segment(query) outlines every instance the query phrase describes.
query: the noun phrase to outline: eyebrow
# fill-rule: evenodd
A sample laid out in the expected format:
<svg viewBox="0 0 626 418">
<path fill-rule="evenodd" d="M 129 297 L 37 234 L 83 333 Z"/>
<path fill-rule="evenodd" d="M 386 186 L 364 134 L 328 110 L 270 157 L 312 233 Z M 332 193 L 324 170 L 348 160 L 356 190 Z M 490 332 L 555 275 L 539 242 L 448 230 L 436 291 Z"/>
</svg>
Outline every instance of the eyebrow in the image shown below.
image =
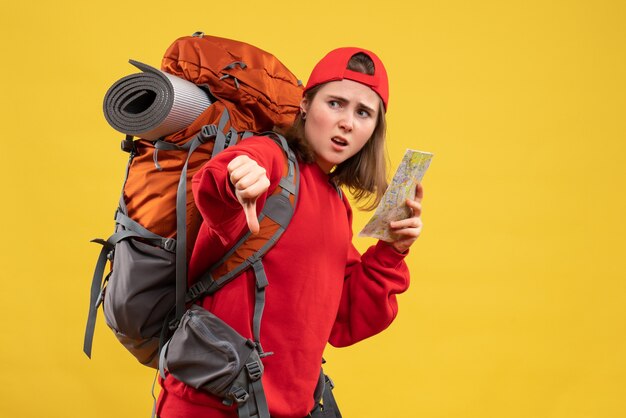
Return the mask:
<svg viewBox="0 0 626 418">
<path fill-rule="evenodd" d="M 340 96 L 332 95 L 327 96 L 329 97 L 327 98 L 332 99 L 345 103 L 346 103 L 349 101 L 345 98 Z M 371 113 L 375 113 L 375 109 L 372 108 L 360 102 L 359 105 L 362 108 L 371 112 Z"/>
</svg>

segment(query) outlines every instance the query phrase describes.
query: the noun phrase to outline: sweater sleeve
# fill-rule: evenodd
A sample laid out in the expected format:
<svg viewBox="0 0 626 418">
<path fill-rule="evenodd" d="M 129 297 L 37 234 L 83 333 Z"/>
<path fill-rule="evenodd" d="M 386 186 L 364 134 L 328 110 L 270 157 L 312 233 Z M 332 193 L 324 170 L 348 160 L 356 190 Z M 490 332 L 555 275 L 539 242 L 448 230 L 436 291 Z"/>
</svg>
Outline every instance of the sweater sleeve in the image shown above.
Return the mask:
<svg viewBox="0 0 626 418">
<path fill-rule="evenodd" d="M 337 316 L 330 335 L 329 341 L 333 346 L 341 347 L 350 345 L 374 335 L 386 329 L 396 317 L 398 309 L 396 295 L 408 289 L 410 278 L 409 271 L 404 259 L 408 253 L 398 253 L 392 246 L 385 242 L 379 240 L 376 245 L 372 246 L 361 256 L 356 248 L 350 243 L 342 294 Z M 352 219 L 349 210 L 350 224 Z"/>
<path fill-rule="evenodd" d="M 268 191 L 257 200 L 257 215 L 260 213 L 267 198 L 277 186 L 282 176 L 285 157 L 280 147 L 272 139 L 265 137 L 251 137 L 223 151 L 206 163 L 194 176 L 192 180 L 192 186 L 195 203 L 206 224 L 219 238 L 223 245 L 227 246 L 234 242 L 247 228 L 244 212 L 234 193 L 234 189 L 230 181 L 227 166 L 236 157 L 240 155 L 247 155 L 265 169 L 270 183 Z"/>
</svg>

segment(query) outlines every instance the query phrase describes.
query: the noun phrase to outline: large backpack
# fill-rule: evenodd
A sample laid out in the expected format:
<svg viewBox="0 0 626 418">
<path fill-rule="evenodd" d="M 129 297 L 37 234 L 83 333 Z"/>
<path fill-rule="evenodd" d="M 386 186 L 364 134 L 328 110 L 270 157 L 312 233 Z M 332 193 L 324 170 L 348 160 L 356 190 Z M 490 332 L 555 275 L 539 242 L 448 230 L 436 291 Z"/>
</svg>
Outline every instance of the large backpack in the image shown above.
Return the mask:
<svg viewBox="0 0 626 418">
<path fill-rule="evenodd" d="M 192 36 L 178 39 L 166 50 L 161 66 L 163 71 L 190 81 L 208 90 L 214 102 L 189 126 L 166 137 L 151 141 L 127 135 L 121 147 L 130 154 L 121 195 L 115 217 L 115 233 L 105 240 L 93 240 L 103 246 L 96 265 L 92 281 L 89 312 L 83 351 L 91 358 L 93 334 L 98 307 L 103 303 L 106 322 L 126 348 L 143 364 L 156 368 L 159 362 L 159 352 L 167 338 L 180 325 L 189 305 L 204 295 L 214 292 L 246 269 L 253 268 L 257 277 L 257 302 L 254 321 L 254 342 L 248 345 L 261 356 L 259 333 L 266 281 L 261 259 L 279 238 L 291 219 L 295 205 L 299 179 L 297 161 L 283 137 L 272 132 L 266 133 L 282 147 L 286 155 L 284 175 L 274 194 L 268 198 L 259 218 L 261 231 L 253 237 L 249 232 L 216 264 L 187 290 L 187 264 L 201 221 L 189 187 L 192 176 L 212 157 L 227 147 L 248 136 L 290 125 L 296 116 L 302 95 L 302 85 L 292 73 L 272 55 L 253 46 L 240 42 L 197 33 Z M 260 384 L 260 370 L 247 371 Z M 241 392 L 231 398 L 241 403 Z M 107 260 L 111 263 L 110 271 L 105 275 Z"/>
</svg>

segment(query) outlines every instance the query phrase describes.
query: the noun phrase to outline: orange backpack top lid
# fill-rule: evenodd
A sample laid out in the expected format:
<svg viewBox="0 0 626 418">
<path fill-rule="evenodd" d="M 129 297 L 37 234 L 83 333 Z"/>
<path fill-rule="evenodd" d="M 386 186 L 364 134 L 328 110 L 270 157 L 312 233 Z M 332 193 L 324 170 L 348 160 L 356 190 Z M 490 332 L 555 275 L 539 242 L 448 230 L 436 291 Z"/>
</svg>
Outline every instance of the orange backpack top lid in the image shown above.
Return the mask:
<svg viewBox="0 0 626 418">
<path fill-rule="evenodd" d="M 225 105 L 230 113 L 231 123 L 236 130 L 258 132 L 270 131 L 275 127 L 290 127 L 298 113 L 303 91 L 302 83 L 292 72 L 273 55 L 254 46 L 243 42 L 201 34 L 178 38 L 165 52 L 161 67 L 163 71 L 190 81 L 198 85 L 207 87 L 212 95 Z M 168 139 L 174 141 L 180 138 L 189 137 L 189 131 L 171 135 Z"/>
</svg>

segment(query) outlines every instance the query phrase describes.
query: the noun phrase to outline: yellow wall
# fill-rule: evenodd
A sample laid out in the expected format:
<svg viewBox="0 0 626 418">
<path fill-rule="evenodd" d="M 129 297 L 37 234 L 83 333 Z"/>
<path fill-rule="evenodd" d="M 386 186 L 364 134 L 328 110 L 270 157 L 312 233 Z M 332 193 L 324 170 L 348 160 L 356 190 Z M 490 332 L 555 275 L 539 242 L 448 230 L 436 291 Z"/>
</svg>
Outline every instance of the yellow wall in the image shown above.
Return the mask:
<svg viewBox="0 0 626 418">
<path fill-rule="evenodd" d="M 92 361 L 81 353 L 90 277 L 99 248 L 88 240 L 109 234 L 126 156 L 119 149 L 120 135 L 107 125 L 101 110 L 103 94 L 114 81 L 134 71 L 127 61 L 130 57 L 156 66 L 172 39 L 198 30 L 248 41 L 274 53 L 304 79 L 317 59 L 333 47 L 354 44 L 379 52 L 391 76 L 389 151 L 394 168 L 407 147 L 436 153 L 425 179 L 424 232 L 408 259 L 413 276 L 411 289 L 400 297 L 400 316 L 387 332 L 348 349 L 327 350 L 328 369 L 338 385 L 336 392 L 345 417 L 574 418 L 616 418 L 626 416 L 626 339 L 625 210 L 626 8 L 622 1 L 421 1 L 310 1 L 304 7 L 290 0 L 218 2 L 112 1 L 3 2 L 0 8 L 2 55 L 0 179 L 2 184 L 0 259 L 1 361 L 0 417 L 147 417 L 151 409 L 150 388 L 153 374 L 130 359 L 101 321 L 98 325 Z M 369 216 L 357 216 L 355 229 L 363 226 Z"/>
</svg>

